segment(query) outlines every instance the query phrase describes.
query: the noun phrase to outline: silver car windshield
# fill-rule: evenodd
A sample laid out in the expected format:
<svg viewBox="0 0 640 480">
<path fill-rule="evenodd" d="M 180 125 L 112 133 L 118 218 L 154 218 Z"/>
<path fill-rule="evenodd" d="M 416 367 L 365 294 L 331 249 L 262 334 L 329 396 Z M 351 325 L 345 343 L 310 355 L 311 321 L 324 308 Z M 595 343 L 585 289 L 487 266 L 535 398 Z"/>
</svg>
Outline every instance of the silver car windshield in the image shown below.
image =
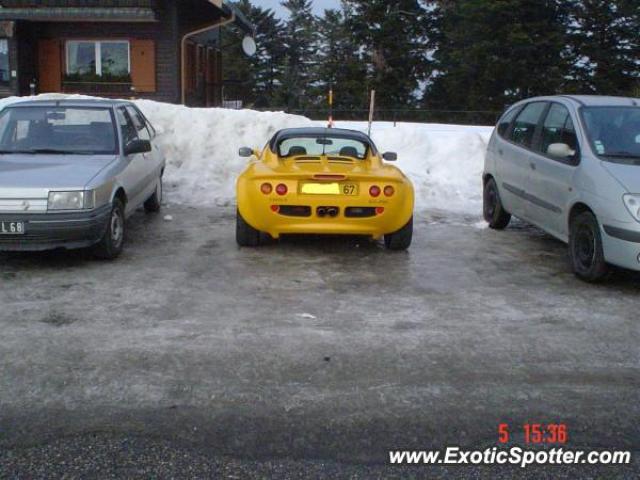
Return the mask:
<svg viewBox="0 0 640 480">
<path fill-rule="evenodd" d="M 29 154 L 115 154 L 117 150 L 117 137 L 111 109 L 106 108 L 22 106 L 24 107 L 9 107 L 0 112 L 0 154 L 18 153 Z"/>
<path fill-rule="evenodd" d="M 620 163 L 640 165 L 640 107 L 625 107 L 586 107 L 582 109 L 582 115 L 592 148 L 603 160 Z"/>
</svg>

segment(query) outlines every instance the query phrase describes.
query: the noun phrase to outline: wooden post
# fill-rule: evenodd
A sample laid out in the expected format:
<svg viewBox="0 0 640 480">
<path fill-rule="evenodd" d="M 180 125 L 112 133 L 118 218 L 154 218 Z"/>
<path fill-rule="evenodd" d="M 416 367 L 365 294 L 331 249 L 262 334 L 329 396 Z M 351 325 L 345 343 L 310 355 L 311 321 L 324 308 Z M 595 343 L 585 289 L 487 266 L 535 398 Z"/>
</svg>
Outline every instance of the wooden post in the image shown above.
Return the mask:
<svg viewBox="0 0 640 480">
<path fill-rule="evenodd" d="M 370 137 L 371 135 L 372 125 L 374 117 L 376 91 L 372 89 L 371 94 L 370 108 L 369 115 L 369 120 L 368 133 Z"/>
</svg>

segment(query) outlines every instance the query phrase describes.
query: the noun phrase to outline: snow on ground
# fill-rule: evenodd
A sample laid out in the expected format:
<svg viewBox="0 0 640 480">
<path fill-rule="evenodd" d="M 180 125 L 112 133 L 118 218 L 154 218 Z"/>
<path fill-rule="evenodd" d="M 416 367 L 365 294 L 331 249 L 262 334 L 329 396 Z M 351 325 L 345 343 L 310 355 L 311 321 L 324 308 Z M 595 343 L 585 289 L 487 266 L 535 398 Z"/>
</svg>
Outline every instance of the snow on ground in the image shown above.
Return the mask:
<svg viewBox="0 0 640 480">
<path fill-rule="evenodd" d="M 313 122 L 304 117 L 275 112 L 264 113 L 247 110 L 197 109 L 139 99 L 136 103 L 159 132 L 158 142 L 166 156 L 169 165 L 165 174 L 167 199 L 172 202 L 197 206 L 206 205 L 229 205 L 235 202 L 235 180 L 248 161 L 238 156 L 238 149 L 243 146 L 262 148 L 277 129 L 325 124 L 322 122 Z M 436 124 L 386 123 L 375 123 L 371 133 L 380 151 L 396 151 L 399 155 L 398 166 L 413 180 L 416 190 L 416 207 L 420 210 L 435 209 L 480 216 L 482 195 L 480 183 L 485 149 L 493 127 L 474 127 Z M 337 122 L 336 127 L 367 130 L 366 122 Z M 32 98 L 86 98 L 88 97 L 50 94 Z M 5 105 L 24 98 L 0 99 L 0 108 Z"/>
</svg>

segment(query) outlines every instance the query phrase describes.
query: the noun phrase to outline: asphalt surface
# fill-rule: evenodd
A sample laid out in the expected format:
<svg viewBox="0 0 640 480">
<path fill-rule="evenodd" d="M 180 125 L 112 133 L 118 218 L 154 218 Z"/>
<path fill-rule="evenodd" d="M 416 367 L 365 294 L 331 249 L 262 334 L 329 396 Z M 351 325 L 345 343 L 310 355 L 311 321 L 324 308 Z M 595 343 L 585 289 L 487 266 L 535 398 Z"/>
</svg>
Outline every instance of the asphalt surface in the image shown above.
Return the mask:
<svg viewBox="0 0 640 480">
<path fill-rule="evenodd" d="M 498 423 L 510 424 L 511 445 L 523 444 L 523 423 L 566 423 L 570 449 L 631 449 L 637 458 L 640 442 L 639 275 L 618 271 L 603 285 L 586 285 L 572 276 L 563 244 L 520 222 L 501 233 L 482 228 L 475 219 L 446 214 L 418 214 L 414 244 L 409 252 L 393 253 L 361 238 L 290 238 L 255 250 L 235 247 L 233 210 L 169 206 L 158 216 L 135 215 L 129 223 L 127 250 L 119 261 L 97 262 L 87 252 L 0 255 L 0 478 L 638 478 L 638 461 L 624 467 L 554 467 L 532 469 L 472 467 L 398 467 L 387 465 L 389 449 L 441 449 L 453 445 L 480 450 L 498 445 Z"/>
</svg>

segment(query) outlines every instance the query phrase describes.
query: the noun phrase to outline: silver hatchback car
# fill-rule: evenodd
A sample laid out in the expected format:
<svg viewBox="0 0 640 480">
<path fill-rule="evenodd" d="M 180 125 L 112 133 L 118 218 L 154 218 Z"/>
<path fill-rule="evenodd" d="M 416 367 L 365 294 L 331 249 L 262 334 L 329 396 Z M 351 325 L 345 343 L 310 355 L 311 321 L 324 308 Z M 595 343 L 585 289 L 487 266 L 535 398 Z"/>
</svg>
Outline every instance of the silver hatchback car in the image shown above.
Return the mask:
<svg viewBox="0 0 640 480">
<path fill-rule="evenodd" d="M 483 177 L 484 191 L 484 216 L 492 229 L 504 229 L 513 215 L 535 225 L 568 244 L 574 271 L 583 280 L 595 282 L 605 277 L 609 264 L 640 271 L 640 100 L 632 98 L 569 95 L 533 98 L 520 102 L 509 108 L 499 121 L 488 146 Z"/>
<path fill-rule="evenodd" d="M 63 100 L 59 101 L 26 101 L 9 105 L 0 112 L 0 251 L 34 251 L 61 248 L 75 249 L 93 246 L 97 256 L 108 259 L 116 258 L 122 252 L 125 236 L 125 219 L 142 205 L 150 213 L 160 210 L 162 195 L 162 178 L 166 160 L 154 144 L 155 130 L 136 106 L 131 102 L 100 100 Z"/>
</svg>

